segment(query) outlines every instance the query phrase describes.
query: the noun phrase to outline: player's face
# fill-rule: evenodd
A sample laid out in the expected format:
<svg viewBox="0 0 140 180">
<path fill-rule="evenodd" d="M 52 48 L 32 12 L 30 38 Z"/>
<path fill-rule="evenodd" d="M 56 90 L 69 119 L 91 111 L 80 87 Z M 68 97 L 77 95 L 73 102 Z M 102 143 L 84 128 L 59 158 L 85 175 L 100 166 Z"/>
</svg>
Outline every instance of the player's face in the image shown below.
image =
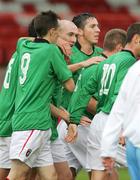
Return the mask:
<svg viewBox="0 0 140 180">
<path fill-rule="evenodd" d="M 139 57 L 140 57 L 140 35 L 136 35 L 135 40 L 136 38 L 136 47 L 135 45 L 136 49 L 135 47 L 136 56 Z"/>
<path fill-rule="evenodd" d="M 51 42 L 52 43 L 56 43 L 58 39 L 59 34 L 58 33 L 58 28 L 53 28 L 50 30 Z"/>
<path fill-rule="evenodd" d="M 85 26 L 83 30 L 83 35 L 85 39 L 88 42 L 93 45 L 93 44 L 97 44 L 98 42 L 100 31 L 98 22 L 96 18 L 90 17 L 90 18 L 86 20 L 86 22 Z"/>
<path fill-rule="evenodd" d="M 76 41 L 77 36 L 78 32 L 78 30 L 76 26 L 74 25 L 75 26 L 71 26 L 65 27 L 65 29 L 59 33 L 59 38 L 60 38 L 65 41 L 72 47 Z"/>
</svg>

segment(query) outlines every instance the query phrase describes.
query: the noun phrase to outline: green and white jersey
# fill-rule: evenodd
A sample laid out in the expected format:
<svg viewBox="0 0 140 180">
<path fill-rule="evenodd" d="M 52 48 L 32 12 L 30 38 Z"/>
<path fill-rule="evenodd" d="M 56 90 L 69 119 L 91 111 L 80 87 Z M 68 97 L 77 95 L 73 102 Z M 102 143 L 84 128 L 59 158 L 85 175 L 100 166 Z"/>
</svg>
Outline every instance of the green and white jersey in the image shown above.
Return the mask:
<svg viewBox="0 0 140 180">
<path fill-rule="evenodd" d="M 96 74 L 96 70 L 98 66 L 94 64 L 86 68 L 82 68 L 82 70 L 78 78 L 75 89 L 71 97 L 70 102 L 68 108 L 68 112 L 70 108 L 71 110 L 71 106 L 74 106 L 76 98 L 77 97 L 79 93 L 81 88 L 85 86 L 90 78 L 95 72 Z M 92 120 L 94 115 L 87 111 L 86 110 L 85 108 L 84 115 L 86 116 Z M 94 97 L 97 101 L 98 99 L 98 94 L 96 93 L 95 92 Z M 101 54 L 101 56 L 107 58 L 104 54 Z"/>
<path fill-rule="evenodd" d="M 79 120 L 84 113 L 84 111 L 89 101 L 91 96 L 94 96 L 94 93 L 98 92 L 98 99 L 97 112 L 102 111 L 105 113 L 109 114 L 120 88 L 122 82 L 129 68 L 130 67 L 134 64 L 136 60 L 132 53 L 130 51 L 124 50 L 120 52 L 109 57 L 109 58 L 97 65 L 96 71 L 89 80 L 87 84 L 79 91 L 79 95 L 76 97 L 75 104 L 70 110 L 71 116 L 70 118 L 72 122 L 79 123 Z"/>
<path fill-rule="evenodd" d="M 81 62 L 86 60 L 92 57 L 98 56 L 102 54 L 101 53 L 103 52 L 103 49 L 96 46 L 93 47 L 93 53 L 89 55 L 88 55 L 81 51 L 81 47 L 79 43 L 78 42 L 73 46 L 72 51 L 72 53 L 70 57 L 70 63 L 73 64 Z M 72 93 L 68 92 L 65 88 L 63 91 L 63 93 L 62 106 L 67 109 L 69 104 L 69 103 Z M 81 72 L 81 69 L 79 70 L 74 73 L 73 74 L 73 78 L 76 85 L 76 83 L 78 78 Z"/>
<path fill-rule="evenodd" d="M 14 103 L 15 103 L 16 84 L 17 76 L 17 70 L 18 66 L 17 59 L 17 53 L 15 52 L 12 57 L 10 61 L 9 62 L 5 77 L 3 84 L 2 89 L 0 93 L 0 136 L 6 137 L 11 136 L 12 132 L 12 123 L 11 119 L 15 109 Z"/>
<path fill-rule="evenodd" d="M 21 48 L 18 49 L 18 53 L 20 64 L 18 74 L 18 81 L 16 97 L 15 104 L 15 112 L 12 121 L 12 125 L 13 131 L 18 131 L 35 129 L 40 130 L 46 130 L 52 127 L 52 122 L 50 108 L 51 99 L 54 92 L 56 81 L 64 82 L 69 79 L 72 75 L 68 69 L 66 64 L 63 58 L 63 55 L 60 50 L 56 45 L 50 44 L 45 40 L 38 39 L 33 42 L 26 40 Z"/>
</svg>

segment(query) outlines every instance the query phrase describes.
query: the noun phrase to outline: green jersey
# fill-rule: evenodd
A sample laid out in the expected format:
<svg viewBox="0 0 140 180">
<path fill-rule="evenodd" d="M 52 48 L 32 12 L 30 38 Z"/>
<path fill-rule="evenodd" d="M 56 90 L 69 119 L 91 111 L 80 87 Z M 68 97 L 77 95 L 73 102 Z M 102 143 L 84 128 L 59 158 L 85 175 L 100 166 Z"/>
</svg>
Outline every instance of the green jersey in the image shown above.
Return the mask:
<svg viewBox="0 0 140 180">
<path fill-rule="evenodd" d="M 84 112 L 85 109 L 89 101 L 91 96 L 94 96 L 94 93 L 98 92 L 98 99 L 97 112 L 102 111 L 105 113 L 109 114 L 120 88 L 122 82 L 130 66 L 131 66 L 135 63 L 136 59 L 135 58 L 131 52 L 126 50 L 122 51 L 109 57 L 109 58 L 97 65 L 96 71 L 89 80 L 87 84 L 80 90 L 79 94 L 76 98 L 74 106 L 70 109 L 71 116 L 70 118 L 72 122 L 79 123 L 79 120 Z"/>
<path fill-rule="evenodd" d="M 15 104 L 16 85 L 17 77 L 18 62 L 17 57 L 17 52 L 15 52 L 12 57 L 10 61 L 9 62 L 5 77 L 1 92 L 0 93 L 0 136 L 4 137 L 8 137 L 11 136 L 12 132 L 12 121 L 11 119 L 15 109 L 14 102 Z"/>
<path fill-rule="evenodd" d="M 80 89 L 85 86 L 89 79 L 92 75 L 93 74 L 94 74 L 97 67 L 97 65 L 93 65 L 85 69 L 84 67 L 82 70 L 82 72 L 81 72 L 77 81 L 75 89 L 71 97 L 70 102 L 68 107 L 68 111 L 74 106 L 77 100 L 77 96 L 79 95 Z M 91 119 L 93 119 L 93 114 L 92 114 L 85 109 L 84 114 L 86 116 Z"/>
<path fill-rule="evenodd" d="M 15 112 L 12 121 L 12 125 L 13 131 L 18 131 L 35 129 L 40 130 L 46 130 L 52 127 L 52 122 L 50 108 L 51 99 L 54 92 L 56 81 L 64 82 L 72 76 L 71 72 L 67 69 L 67 66 L 63 58 L 63 55 L 60 50 L 56 45 L 50 44 L 45 40 L 37 39 L 33 42 L 26 40 L 22 47 L 17 49 L 18 51 L 18 56 L 20 63 L 18 74 L 18 81 L 16 97 L 15 102 Z"/>
<path fill-rule="evenodd" d="M 86 85 L 91 76 L 95 73 L 96 73 L 96 69 L 98 66 L 94 64 L 86 68 L 83 68 L 78 78 L 75 89 L 70 100 L 70 102 L 68 108 L 68 112 L 70 108 L 71 110 L 71 105 L 72 107 L 75 103 L 75 99 L 76 100 L 81 88 Z M 93 117 L 94 115 L 87 111 L 86 112 L 86 108 L 84 114 L 84 115 L 91 119 L 93 119 Z M 97 101 L 98 99 L 98 94 L 96 93 L 95 92 L 94 97 Z M 102 57 L 107 58 L 104 54 L 101 54 Z"/>
<path fill-rule="evenodd" d="M 93 53 L 89 55 L 88 55 L 81 51 L 81 47 L 79 43 L 76 43 L 74 47 L 73 45 L 72 52 L 70 59 L 70 63 L 73 64 L 81 62 L 86 60 L 90 58 L 95 56 L 99 56 L 102 52 L 104 50 L 100 48 L 95 46 L 93 48 Z M 72 93 L 71 93 L 64 89 L 63 92 L 62 106 L 67 109 L 69 104 L 69 103 Z M 81 69 L 79 70 L 74 73 L 73 74 L 73 78 L 75 83 L 76 83 L 79 76 L 81 72 Z"/>
<path fill-rule="evenodd" d="M 56 106 L 56 107 L 60 107 L 61 106 L 62 92 L 62 87 L 63 87 L 61 83 L 59 82 L 61 81 L 57 81 L 56 83 L 56 87 L 52 97 L 52 104 Z M 53 141 L 57 139 L 58 137 L 57 127 L 58 123 L 58 118 L 57 118 L 53 116 L 52 117 L 52 126 L 51 130 L 52 130 L 51 140 Z"/>
</svg>

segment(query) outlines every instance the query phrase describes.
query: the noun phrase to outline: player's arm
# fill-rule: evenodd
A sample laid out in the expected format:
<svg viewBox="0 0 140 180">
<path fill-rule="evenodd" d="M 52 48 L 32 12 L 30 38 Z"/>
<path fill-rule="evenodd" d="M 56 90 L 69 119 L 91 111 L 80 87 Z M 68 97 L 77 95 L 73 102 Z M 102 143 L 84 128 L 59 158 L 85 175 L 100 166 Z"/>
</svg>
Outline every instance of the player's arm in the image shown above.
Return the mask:
<svg viewBox="0 0 140 180">
<path fill-rule="evenodd" d="M 50 105 L 52 117 L 53 116 L 57 118 L 59 117 L 63 119 L 63 121 L 64 119 L 66 123 L 69 123 L 69 112 L 65 110 L 66 109 L 59 107 L 61 108 L 58 108 L 52 104 Z"/>
<path fill-rule="evenodd" d="M 96 111 L 97 101 L 92 97 L 89 102 L 87 107 L 87 111 L 94 115 L 96 114 Z"/>
<path fill-rule="evenodd" d="M 65 88 L 66 89 L 70 92 L 73 92 L 75 87 L 75 84 L 72 78 L 68 79 L 67 81 L 65 81 L 63 85 Z"/>
<path fill-rule="evenodd" d="M 105 57 L 93 57 L 89 59 L 82 62 L 69 65 L 68 66 L 69 69 L 73 72 L 75 72 L 80 69 L 83 68 L 87 67 L 93 64 L 97 64 L 105 59 L 103 58 Z"/>
</svg>

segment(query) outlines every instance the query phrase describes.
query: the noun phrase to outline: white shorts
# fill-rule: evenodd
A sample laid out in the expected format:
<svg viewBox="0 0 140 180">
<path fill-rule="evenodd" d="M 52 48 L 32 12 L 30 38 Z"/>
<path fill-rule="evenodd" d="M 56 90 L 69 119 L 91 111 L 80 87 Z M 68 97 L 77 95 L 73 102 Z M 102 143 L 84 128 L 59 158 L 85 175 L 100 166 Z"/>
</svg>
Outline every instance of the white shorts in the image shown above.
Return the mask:
<svg viewBox="0 0 140 180">
<path fill-rule="evenodd" d="M 0 168 L 9 169 L 11 168 L 11 162 L 9 156 L 10 145 L 11 141 L 11 137 L 0 137 Z"/>
<path fill-rule="evenodd" d="M 69 166 L 75 168 L 77 171 L 81 169 L 82 168 L 86 169 L 86 149 L 87 139 L 86 139 L 88 131 L 89 131 L 89 127 L 84 127 L 80 125 L 78 127 L 78 136 L 75 143 L 69 143 L 69 144 L 64 141 L 64 139 L 67 133 L 67 126 L 66 124 L 62 119 L 58 126 L 58 130 L 59 138 L 61 138 L 65 146 L 65 150 L 66 156 Z"/>
<path fill-rule="evenodd" d="M 87 140 L 87 151 L 86 168 L 88 169 L 99 170 L 103 170 L 105 169 L 103 163 L 102 164 L 102 159 L 100 155 L 101 155 L 101 140 L 103 131 L 106 123 L 108 119 L 108 114 L 102 113 L 104 112 L 99 112 L 99 113 L 95 115 L 90 126 L 90 128 Z M 116 159 L 116 163 L 118 158 L 118 163 L 122 163 L 121 164 L 121 165 L 126 166 L 127 163 L 126 162 L 125 148 L 120 148 L 120 146 L 118 146 L 118 151 Z M 121 159 L 121 162 L 120 161 Z"/>
<path fill-rule="evenodd" d="M 78 128 L 78 136 L 75 142 L 73 143 L 68 144 L 68 145 L 70 148 L 72 152 L 76 158 L 79 162 L 81 167 L 85 169 L 86 170 L 87 170 L 86 167 L 86 161 L 87 145 L 87 138 L 89 131 L 89 126 L 85 127 L 86 126 L 79 125 Z"/>
<path fill-rule="evenodd" d="M 66 158 L 65 152 L 64 145 L 61 139 L 57 138 L 56 140 L 51 142 L 51 150 L 54 164 L 55 163 L 66 162 L 67 161 Z"/>
<path fill-rule="evenodd" d="M 51 129 L 50 129 L 46 131 L 35 130 L 23 131 L 19 131 L 13 132 L 11 141 L 10 152 L 10 159 L 17 159 L 23 162 L 32 168 L 33 167 L 37 167 L 48 166 L 53 164 L 53 161 L 51 151 L 50 143 Z"/>
</svg>

